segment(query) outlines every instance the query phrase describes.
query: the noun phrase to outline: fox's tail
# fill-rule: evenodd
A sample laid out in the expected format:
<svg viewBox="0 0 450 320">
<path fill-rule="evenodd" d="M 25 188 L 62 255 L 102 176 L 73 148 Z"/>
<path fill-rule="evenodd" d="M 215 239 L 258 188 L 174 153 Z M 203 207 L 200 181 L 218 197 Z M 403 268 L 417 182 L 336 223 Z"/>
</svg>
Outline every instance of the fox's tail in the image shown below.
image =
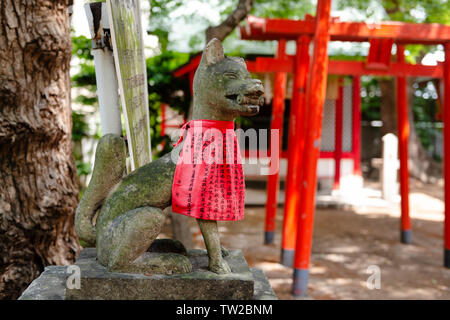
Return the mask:
<svg viewBox="0 0 450 320">
<path fill-rule="evenodd" d="M 112 189 L 119 183 L 125 172 L 126 166 L 126 146 L 124 141 L 119 135 L 111 134 L 107 134 L 100 139 L 96 151 L 94 169 L 89 185 L 84 194 L 76 210 L 75 225 L 77 233 L 84 246 L 95 246 L 96 240 L 96 228 L 95 226 L 96 214 L 101 208 L 104 201 Z"/>
</svg>

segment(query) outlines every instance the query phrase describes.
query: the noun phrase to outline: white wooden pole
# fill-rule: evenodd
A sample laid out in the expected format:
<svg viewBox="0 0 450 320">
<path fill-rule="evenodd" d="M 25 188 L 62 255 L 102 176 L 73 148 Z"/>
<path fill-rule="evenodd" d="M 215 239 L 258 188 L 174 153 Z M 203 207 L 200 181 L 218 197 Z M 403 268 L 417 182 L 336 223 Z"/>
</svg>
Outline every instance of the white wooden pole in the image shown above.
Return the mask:
<svg viewBox="0 0 450 320">
<path fill-rule="evenodd" d="M 97 90 L 99 103 L 101 123 L 102 135 L 110 133 L 121 135 L 122 131 L 121 116 L 119 100 L 117 79 L 114 62 L 112 51 L 106 49 L 93 49 L 92 54 L 94 58 L 96 73 Z"/>
<path fill-rule="evenodd" d="M 96 76 L 97 90 L 101 120 L 102 136 L 110 133 L 122 135 L 121 113 L 117 78 L 114 61 L 113 53 L 109 45 L 110 41 L 108 37 L 110 38 L 108 17 L 106 3 L 90 3 L 85 5 L 85 9 L 88 20 L 92 38 L 92 50 L 91 52 L 94 57 Z"/>
</svg>

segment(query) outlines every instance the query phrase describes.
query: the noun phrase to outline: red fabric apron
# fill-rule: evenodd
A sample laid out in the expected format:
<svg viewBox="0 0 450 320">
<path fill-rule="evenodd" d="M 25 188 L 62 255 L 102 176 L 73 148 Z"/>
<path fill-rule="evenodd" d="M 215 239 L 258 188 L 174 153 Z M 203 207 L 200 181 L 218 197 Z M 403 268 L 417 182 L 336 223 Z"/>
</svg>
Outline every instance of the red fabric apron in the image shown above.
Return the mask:
<svg viewBox="0 0 450 320">
<path fill-rule="evenodd" d="M 234 121 L 200 120 L 191 120 L 182 127 L 180 139 L 174 146 L 185 140 L 177 163 L 172 190 L 172 210 L 177 213 L 207 220 L 243 220 L 244 208 L 245 186 L 240 152 L 234 128 Z"/>
</svg>

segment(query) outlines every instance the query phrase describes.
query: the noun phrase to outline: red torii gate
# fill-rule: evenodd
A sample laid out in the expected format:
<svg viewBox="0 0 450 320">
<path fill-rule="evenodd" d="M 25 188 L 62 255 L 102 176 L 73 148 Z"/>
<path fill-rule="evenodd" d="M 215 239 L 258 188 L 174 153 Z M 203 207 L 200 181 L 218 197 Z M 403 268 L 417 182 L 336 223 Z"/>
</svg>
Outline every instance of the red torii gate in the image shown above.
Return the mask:
<svg viewBox="0 0 450 320">
<path fill-rule="evenodd" d="M 319 151 L 327 73 L 341 75 L 352 75 L 359 86 L 359 76 L 368 74 L 377 75 L 392 75 L 397 77 L 397 103 L 399 142 L 401 209 L 401 239 L 403 243 L 411 243 L 411 230 L 409 214 L 408 157 L 407 143 L 409 132 L 409 125 L 407 111 L 406 76 L 425 76 L 444 79 L 444 151 L 450 150 L 450 26 L 435 24 L 418 24 L 394 22 L 387 22 L 372 24 L 340 21 L 330 17 L 331 0 L 318 0 L 316 19 L 308 16 L 305 20 L 267 19 L 248 17 L 246 25 L 240 28 L 241 38 L 249 40 L 280 40 L 279 47 L 284 47 L 286 40 L 296 40 L 297 50 L 295 57 L 289 57 L 278 54 L 277 58 L 258 58 L 252 67 L 256 72 L 260 70 L 277 72 L 278 79 L 282 78 L 278 73 L 294 72 L 294 79 L 289 130 L 289 153 L 284 221 L 283 226 L 282 263 L 294 266 L 294 281 L 293 292 L 297 297 L 306 295 L 311 251 L 316 185 L 316 174 Z M 407 64 L 404 59 L 404 48 L 405 44 L 443 44 L 445 49 L 445 65 L 430 66 Z M 370 42 L 371 46 L 367 62 L 343 61 L 328 61 L 327 46 L 329 40 L 336 41 Z M 450 156 L 444 155 L 445 204 L 444 243 L 444 266 L 450 269 L 450 169 Z M 268 180 L 268 199 L 276 199 L 278 177 L 274 176 Z M 266 226 L 274 224 L 275 209 L 271 203 L 267 206 Z M 397 62 L 391 62 L 391 49 L 395 42 L 397 46 Z M 309 41 L 314 39 L 314 51 L 311 61 L 309 55 Z M 274 114 L 271 128 L 278 126 L 278 117 Z M 274 104 L 277 94 L 283 93 L 275 83 Z M 354 101 L 359 100 L 360 96 L 354 97 Z M 274 105 L 275 111 L 280 109 Z"/>
</svg>

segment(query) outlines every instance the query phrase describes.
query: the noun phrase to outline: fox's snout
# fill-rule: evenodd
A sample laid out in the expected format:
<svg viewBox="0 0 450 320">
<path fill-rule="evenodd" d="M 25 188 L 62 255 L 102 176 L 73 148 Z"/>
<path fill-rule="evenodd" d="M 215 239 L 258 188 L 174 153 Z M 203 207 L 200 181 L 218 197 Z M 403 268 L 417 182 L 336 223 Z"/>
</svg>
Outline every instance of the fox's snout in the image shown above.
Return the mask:
<svg viewBox="0 0 450 320">
<path fill-rule="evenodd" d="M 261 80 L 257 79 L 253 79 L 252 82 L 248 88 L 248 92 L 246 93 L 251 94 L 258 95 L 260 96 L 264 94 L 264 87 L 262 84 Z"/>
<path fill-rule="evenodd" d="M 261 106 L 265 105 L 264 104 L 264 88 L 260 79 L 252 79 L 251 82 L 247 87 L 244 93 L 243 94 L 244 101 L 241 101 L 245 104 L 253 104 Z"/>
</svg>

